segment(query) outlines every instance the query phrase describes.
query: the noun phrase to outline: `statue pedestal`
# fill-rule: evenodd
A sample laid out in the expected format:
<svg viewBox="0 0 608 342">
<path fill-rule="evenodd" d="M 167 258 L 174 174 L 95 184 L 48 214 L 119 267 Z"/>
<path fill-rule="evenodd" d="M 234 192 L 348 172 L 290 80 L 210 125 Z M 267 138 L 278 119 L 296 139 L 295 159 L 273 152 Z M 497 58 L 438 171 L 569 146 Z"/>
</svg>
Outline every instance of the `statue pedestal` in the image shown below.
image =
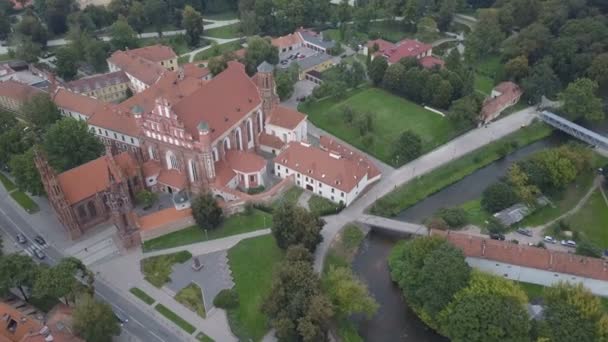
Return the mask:
<svg viewBox="0 0 608 342">
<path fill-rule="evenodd" d="M 198 258 L 199 257 L 193 257 L 193 261 L 192 266 L 191 264 L 193 270 L 198 271 L 203 268 L 203 264 L 201 264 Z"/>
</svg>

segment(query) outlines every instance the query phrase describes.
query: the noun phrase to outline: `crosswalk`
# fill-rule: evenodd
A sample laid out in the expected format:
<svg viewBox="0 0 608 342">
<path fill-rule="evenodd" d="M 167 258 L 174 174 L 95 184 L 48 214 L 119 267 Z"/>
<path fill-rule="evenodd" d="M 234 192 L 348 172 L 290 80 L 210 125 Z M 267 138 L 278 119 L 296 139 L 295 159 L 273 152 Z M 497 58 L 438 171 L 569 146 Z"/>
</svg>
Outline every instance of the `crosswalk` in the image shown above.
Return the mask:
<svg viewBox="0 0 608 342">
<path fill-rule="evenodd" d="M 29 256 L 31 257 L 35 257 L 34 251 L 37 250 L 42 251 L 50 246 L 47 243 L 43 244 L 38 244 L 37 242 L 33 242 L 27 247 L 23 249 L 23 252 Z"/>
</svg>

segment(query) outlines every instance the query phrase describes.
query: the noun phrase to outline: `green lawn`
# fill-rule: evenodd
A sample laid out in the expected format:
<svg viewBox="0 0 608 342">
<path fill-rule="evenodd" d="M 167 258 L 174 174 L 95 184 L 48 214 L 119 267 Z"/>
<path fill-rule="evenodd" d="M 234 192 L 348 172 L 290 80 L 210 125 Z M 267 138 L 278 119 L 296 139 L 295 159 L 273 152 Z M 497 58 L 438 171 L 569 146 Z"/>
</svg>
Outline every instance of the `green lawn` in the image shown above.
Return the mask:
<svg viewBox="0 0 608 342">
<path fill-rule="evenodd" d="M 143 38 L 139 39 L 140 46 L 148 46 L 158 44 L 166 45 L 171 47 L 177 55 L 180 55 L 188 52 L 192 49 L 188 45 L 186 41 L 185 36 L 180 34 L 180 35 L 162 37 L 158 38 L 159 37 L 149 38 Z"/>
<path fill-rule="evenodd" d="M 175 300 L 182 304 L 194 312 L 201 317 L 206 319 L 206 312 L 204 304 L 203 296 L 201 288 L 197 284 L 192 283 L 181 290 L 175 295 Z"/>
<path fill-rule="evenodd" d="M 494 86 L 494 80 L 502 74 L 503 65 L 498 55 L 486 57 L 482 60 L 476 65 L 475 84 L 474 86 L 476 90 L 485 94 L 489 95 L 491 91 Z"/>
<path fill-rule="evenodd" d="M 308 202 L 309 208 L 310 211 L 320 216 L 336 214 L 341 206 L 323 197 L 316 195 L 312 195 Z"/>
<path fill-rule="evenodd" d="M 177 263 L 183 263 L 189 260 L 192 256 L 190 252 L 186 251 L 180 251 L 182 252 L 151 257 L 141 260 L 141 268 L 146 280 L 156 287 L 160 288 L 166 283 L 170 281 L 170 275 L 172 271 L 172 266 Z"/>
<path fill-rule="evenodd" d="M 10 192 L 16 189 L 17 188 L 15 184 L 5 175 L 1 173 L 0 174 L 0 181 L 8 192 Z"/>
<path fill-rule="evenodd" d="M 314 124 L 330 133 L 392 165 L 402 165 L 391 158 L 391 147 L 400 134 L 406 130 L 411 130 L 417 133 L 423 141 L 423 153 L 428 151 L 452 139 L 457 133 L 449 121 L 445 118 L 401 97 L 396 96 L 386 91 L 376 88 L 367 87 L 351 91 L 345 99 L 330 98 L 315 102 L 302 104 L 299 108 L 300 111 L 306 113 Z M 372 136 L 373 140 L 370 145 L 366 145 L 362 136 L 357 128 L 344 122 L 342 110 L 345 106 L 349 106 L 359 112 L 371 112 L 374 116 Z"/>
<path fill-rule="evenodd" d="M 522 147 L 546 137 L 552 132 L 551 128 L 541 123 L 536 123 L 519 130 L 503 138 L 482 147 L 456 160 L 449 162 L 442 166 L 399 187 L 380 199 L 372 207 L 370 211 L 374 214 L 388 217 L 392 217 L 432 194 L 460 180 L 466 176 L 502 157 L 501 152 L 505 145 Z"/>
<path fill-rule="evenodd" d="M 240 28 L 240 23 L 236 23 L 234 24 L 228 25 L 207 30 L 204 31 L 203 35 L 207 37 L 220 38 L 227 39 L 240 37 L 242 34 Z"/>
<path fill-rule="evenodd" d="M 8 54 L 0 54 L 0 61 L 8 61 L 13 59 L 13 57 L 12 57 Z"/>
<path fill-rule="evenodd" d="M 208 336 L 201 332 L 199 332 L 196 336 L 197 340 L 203 342 L 214 342 L 214 340 Z"/>
<path fill-rule="evenodd" d="M 136 287 L 132 287 L 129 291 L 138 298 L 144 302 L 149 305 L 152 305 L 155 301 L 154 299 L 142 290 Z"/>
<path fill-rule="evenodd" d="M 212 57 L 218 56 L 228 51 L 234 51 L 238 50 L 242 48 L 241 44 L 238 40 L 236 41 L 223 44 L 217 45 L 217 47 L 212 47 L 206 50 L 200 52 L 195 55 L 194 61 L 207 60 Z"/>
<path fill-rule="evenodd" d="M 160 303 L 155 306 L 155 310 L 168 319 L 177 325 L 189 334 L 192 334 L 197 329 L 193 325 L 189 323 L 172 311 Z"/>
<path fill-rule="evenodd" d="M 330 266 L 339 267 L 350 267 L 352 260 L 365 236 L 362 230 L 357 226 L 353 224 L 349 224 L 344 227 L 341 230 L 336 236 L 332 242 L 324 261 L 324 271 L 328 270 Z"/>
<path fill-rule="evenodd" d="M 486 222 L 492 215 L 484 210 L 481 206 L 481 202 L 480 198 L 475 200 L 469 201 L 460 206 L 466 211 L 469 222 L 479 227 L 484 227 Z"/>
<path fill-rule="evenodd" d="M 213 20 L 228 20 L 237 19 L 239 14 L 235 11 L 227 11 L 225 12 L 209 14 L 203 14 L 204 19 Z"/>
<path fill-rule="evenodd" d="M 271 206 L 272 208 L 276 208 L 277 207 L 283 203 L 289 203 L 295 205 L 304 190 L 303 189 L 299 187 L 294 185 L 288 190 L 279 198 L 274 201 Z"/>
<path fill-rule="evenodd" d="M 479 74 L 475 74 L 474 82 L 474 86 L 475 90 L 485 95 L 489 96 L 494 86 L 494 80 L 491 78 L 487 76 Z"/>
<path fill-rule="evenodd" d="M 572 226 L 572 230 L 581 232 L 587 239 L 602 249 L 608 248 L 608 205 L 605 201 L 600 191 L 596 190 L 582 208 L 577 212 L 565 220 Z"/>
<path fill-rule="evenodd" d="M 283 253 L 277 246 L 273 237 L 269 235 L 241 241 L 228 251 L 228 259 L 235 285 L 234 289 L 238 295 L 240 304 L 237 308 L 228 312 L 229 321 L 233 332 L 242 340 L 248 340 L 259 341 L 268 331 L 268 320 L 261 310 L 261 306 L 265 297 L 268 296 L 271 285 L 273 270 L 283 257 Z"/>
<path fill-rule="evenodd" d="M 39 211 L 39 207 L 38 206 L 25 192 L 21 191 L 14 191 L 10 193 L 10 195 L 19 205 L 25 209 L 25 211 L 31 214 Z"/>
<path fill-rule="evenodd" d="M 228 217 L 224 221 L 217 229 L 205 231 L 196 225 L 146 241 L 143 245 L 143 251 L 146 252 L 165 249 L 194 243 L 203 241 L 216 239 L 238 234 L 246 233 L 272 226 L 272 215 L 259 210 L 254 209 L 250 214 L 244 213 L 236 214 Z"/>
</svg>

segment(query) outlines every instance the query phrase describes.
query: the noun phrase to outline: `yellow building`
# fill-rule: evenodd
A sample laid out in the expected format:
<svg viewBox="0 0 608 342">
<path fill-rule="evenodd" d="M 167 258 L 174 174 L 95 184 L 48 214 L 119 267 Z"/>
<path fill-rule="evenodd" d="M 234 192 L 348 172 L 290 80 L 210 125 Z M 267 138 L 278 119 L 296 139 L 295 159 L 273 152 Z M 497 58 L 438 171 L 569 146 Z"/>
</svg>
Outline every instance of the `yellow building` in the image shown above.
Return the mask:
<svg viewBox="0 0 608 342">
<path fill-rule="evenodd" d="M 301 59 L 296 62 L 299 66 L 299 79 L 303 81 L 306 77 L 306 73 L 313 70 L 321 73 L 335 65 L 334 58 L 330 55 L 323 53 L 317 53 L 317 54 Z"/>
<path fill-rule="evenodd" d="M 127 98 L 130 80 L 123 71 L 118 71 L 105 74 L 96 75 L 72 81 L 66 84 L 66 88 L 73 92 L 93 97 L 106 102 L 120 102 Z"/>
</svg>

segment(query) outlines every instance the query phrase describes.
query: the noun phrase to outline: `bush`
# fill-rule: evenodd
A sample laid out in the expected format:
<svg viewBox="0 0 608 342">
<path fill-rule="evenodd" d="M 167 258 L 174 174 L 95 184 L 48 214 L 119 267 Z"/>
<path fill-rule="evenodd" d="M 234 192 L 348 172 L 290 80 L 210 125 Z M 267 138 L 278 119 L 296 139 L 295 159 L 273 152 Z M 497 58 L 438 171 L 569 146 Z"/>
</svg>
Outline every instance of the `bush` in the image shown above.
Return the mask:
<svg viewBox="0 0 608 342">
<path fill-rule="evenodd" d="M 205 229 L 215 229 L 220 225 L 223 219 L 223 212 L 211 193 L 204 193 L 195 198 L 192 203 L 192 213 L 198 226 Z"/>
<path fill-rule="evenodd" d="M 435 217 L 431 219 L 430 219 L 428 223 L 426 225 L 429 229 L 444 230 L 448 230 L 449 228 L 448 224 L 445 221 L 445 220 L 439 217 Z"/>
<path fill-rule="evenodd" d="M 484 210 L 485 210 L 489 213 L 494 213 L 502 210 L 511 206 L 520 200 L 512 187 L 503 182 L 498 182 L 486 188 L 482 194 L 481 204 Z"/>
<path fill-rule="evenodd" d="M 149 208 L 156 202 L 158 198 L 157 194 L 148 190 L 142 190 L 136 194 L 136 202 L 141 205 L 145 208 Z"/>
<path fill-rule="evenodd" d="M 468 220 L 466 212 L 463 208 L 444 208 L 439 210 L 436 216 L 442 219 L 446 222 L 449 227 L 453 229 L 462 227 L 468 223 Z"/>
<path fill-rule="evenodd" d="M 601 249 L 594 244 L 589 241 L 585 240 L 578 242 L 576 249 L 576 254 L 586 256 L 598 258 L 602 257 L 602 253 Z"/>
<path fill-rule="evenodd" d="M 232 289 L 222 289 L 216 296 L 213 301 L 213 305 L 218 308 L 227 309 L 233 309 L 239 306 L 239 301 L 237 292 Z"/>
<path fill-rule="evenodd" d="M 490 217 L 488 221 L 488 225 L 487 228 L 490 233 L 505 233 L 507 230 L 507 228 L 501 221 L 494 217 Z"/>
<path fill-rule="evenodd" d="M 254 188 L 249 188 L 247 191 L 248 194 L 252 195 L 264 192 L 265 188 L 263 185 L 262 185 L 259 186 Z"/>
</svg>

